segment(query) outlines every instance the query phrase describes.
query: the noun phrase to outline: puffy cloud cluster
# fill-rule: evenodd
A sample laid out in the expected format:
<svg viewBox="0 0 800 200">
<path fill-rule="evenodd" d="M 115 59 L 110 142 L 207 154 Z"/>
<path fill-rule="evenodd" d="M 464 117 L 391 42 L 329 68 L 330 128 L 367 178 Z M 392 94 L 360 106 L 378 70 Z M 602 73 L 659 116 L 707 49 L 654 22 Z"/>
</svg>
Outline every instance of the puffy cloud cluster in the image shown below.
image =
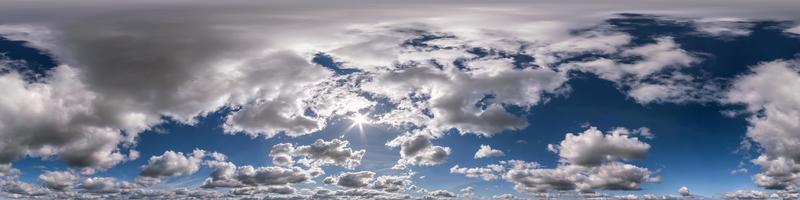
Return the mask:
<svg viewBox="0 0 800 200">
<path fill-rule="evenodd" d="M 558 145 L 549 145 L 548 148 L 552 151 L 557 152 L 561 158 L 570 163 L 583 166 L 596 166 L 608 161 L 612 161 L 621 158 L 627 160 L 643 159 L 650 148 L 649 144 L 639 141 L 637 137 L 632 137 L 626 129 L 617 129 L 609 134 L 604 134 L 595 127 L 592 127 L 579 134 L 568 133 L 563 141 Z"/>
<path fill-rule="evenodd" d="M 718 89 L 680 71 L 700 60 L 680 47 L 671 37 L 656 38 L 654 43 L 629 47 L 632 36 L 608 31 L 566 34 L 573 24 L 526 15 L 530 10 L 502 9 L 504 16 L 489 10 L 477 15 L 488 20 L 445 12 L 392 12 L 373 20 L 385 20 L 397 16 L 418 18 L 421 13 L 448 16 L 447 20 L 426 20 L 420 24 L 403 24 L 358 25 L 320 16 L 317 23 L 243 14 L 241 19 L 219 14 L 231 8 L 199 14 L 163 4 L 165 12 L 146 16 L 139 13 L 150 4 L 111 14 L 81 14 L 82 9 L 63 9 L 75 17 L 52 17 L 42 26 L 2 26 L 0 34 L 25 40 L 55 56 L 63 64 L 48 71 L 42 80 L 30 81 L 25 74 L 4 66 L 0 67 L 0 90 L 5 93 L 0 105 L 0 177 L 20 173 L 7 164 L 21 157 L 56 157 L 86 173 L 107 169 L 139 155 L 127 149 L 135 145 L 138 134 L 168 120 L 193 125 L 199 117 L 221 110 L 228 110 L 223 127 L 226 133 L 270 137 L 280 134 L 299 136 L 322 130 L 333 117 L 371 108 L 377 103 L 361 94 L 387 99 L 391 111 L 377 114 L 377 122 L 411 130 L 386 144 L 401 149 L 397 166 L 443 164 L 452 149 L 434 145 L 432 141 L 448 130 L 489 137 L 507 130 L 518 130 L 529 126 L 526 118 L 508 110 L 510 106 L 527 109 L 547 101 L 547 97 L 567 92 L 568 71 L 589 72 L 622 85 L 626 93 L 639 103 L 703 101 Z M 517 165 L 505 169 L 452 167 L 450 172 L 490 180 L 502 175 L 524 190 L 573 189 L 634 189 L 651 178 L 648 170 L 619 161 L 641 159 L 650 147 L 629 134 L 616 133 L 606 134 L 591 129 L 579 135 L 571 134 L 560 144 L 551 148 L 565 162 L 554 169 Z M 751 115 L 748 135 L 765 147 L 764 155 L 753 161 L 766 170 L 753 177 L 760 186 L 785 189 L 796 181 L 798 154 L 798 126 L 797 65 L 790 61 L 778 61 L 758 66 L 751 75 L 740 77 L 726 98 L 728 102 L 746 104 Z M 352 151 L 347 142 L 336 139 L 299 147 L 289 144 L 275 145 L 270 153 L 276 166 L 266 167 L 241 166 L 219 159 L 207 164 L 216 169 L 203 187 L 270 186 L 265 191 L 286 191 L 289 183 L 305 182 L 322 174 L 318 166 L 335 165 L 351 169 L 361 164 L 364 150 Z M 203 155 L 169 152 L 150 158 L 140 177 L 159 178 L 186 175 L 197 171 Z M 327 53 L 346 67 L 360 72 L 345 76 L 310 62 L 309 55 L 320 51 Z M 87 178 L 76 185 L 86 191 L 120 191 L 130 186 L 108 178 Z M 39 177 L 53 191 L 73 187 L 76 178 L 61 172 L 49 172 Z M 697 21 L 699 31 L 711 34 L 745 34 L 737 24 Z M 562 60 L 588 52 L 600 55 L 596 59 L 560 64 Z M 393 185 L 406 185 L 402 178 L 376 178 L 388 192 Z M 474 158 L 501 155 L 501 151 L 482 146 Z M 26 184 L 12 184 L 18 193 L 40 194 Z M 305 30 L 329 24 L 348 29 Z M 494 25 L 498 21 L 520 24 L 512 29 Z M 531 56 L 530 63 L 516 60 L 515 56 Z M 298 34 L 299 26 L 307 32 L 327 34 Z M 353 189 L 346 194 L 372 193 Z M 3 16 L 3 22 L 21 19 Z M 292 166 L 295 162 L 305 165 L 308 169 Z M 262 191 L 241 189 L 242 194 Z M 236 13 L 253 12 L 239 7 Z M 479 22 L 472 24 L 453 19 Z M 17 8 L 11 4 L 2 10 Z"/>
<path fill-rule="evenodd" d="M 147 178 L 153 178 L 157 179 L 165 177 L 171 177 L 189 175 L 197 172 L 200 168 L 204 157 L 208 156 L 204 150 L 196 149 L 191 154 L 185 155 L 181 152 L 166 151 L 161 156 L 154 156 L 149 159 L 147 164 L 143 166 L 139 176 Z"/>
<path fill-rule="evenodd" d="M 634 137 L 628 129 L 618 128 L 605 134 L 593 127 L 579 134 L 568 133 L 563 141 L 558 145 L 549 145 L 550 150 L 560 155 L 562 161 L 556 168 L 546 168 L 537 163 L 516 160 L 504 161 L 484 167 L 470 168 L 463 168 L 457 165 L 450 169 L 451 173 L 463 174 L 468 177 L 479 178 L 489 181 L 501 177 L 515 185 L 515 189 L 522 192 L 539 193 L 545 193 L 551 191 L 567 191 L 572 190 L 584 193 L 591 193 L 597 190 L 636 190 L 641 188 L 641 184 L 651 182 L 657 182 L 660 178 L 656 176 L 648 169 L 629 164 L 623 163 L 619 160 L 626 160 L 643 159 L 650 146 Z"/>
<path fill-rule="evenodd" d="M 251 186 L 270 186 L 285 185 L 297 183 L 307 182 L 314 178 L 324 174 L 322 170 L 318 168 L 303 169 L 299 167 L 281 167 L 277 166 L 261 167 L 257 168 L 249 165 L 238 167 L 229 162 L 216 162 L 210 165 L 216 169 L 205 181 L 201 187 L 206 188 L 228 187 L 233 188 Z"/>
<path fill-rule="evenodd" d="M 300 157 L 301 159 L 296 161 L 310 167 L 317 167 L 327 165 L 335 165 L 344 167 L 348 169 L 352 169 L 360 164 L 366 150 L 359 150 L 355 151 L 349 147 L 349 142 L 345 140 L 335 139 L 327 141 L 320 139 L 311 144 L 295 147 L 291 144 L 287 143 L 275 144 L 270 151 L 270 155 L 273 159 L 273 164 L 284 165 L 290 165 L 294 163 L 294 157 Z"/>
<path fill-rule="evenodd" d="M 800 129 L 800 95 L 795 91 L 800 90 L 800 65 L 795 61 L 777 60 L 779 61 L 765 62 L 753 67 L 751 73 L 738 77 L 727 94 L 725 101 L 731 103 L 742 104 L 746 106 L 746 111 L 751 114 L 747 119 L 749 123 L 747 136 L 757 143 L 763 150 L 762 155 L 751 161 L 763 169 L 760 173 L 753 176 L 754 182 L 763 187 L 771 189 L 785 189 L 791 186 L 795 186 L 800 172 Z"/>
<path fill-rule="evenodd" d="M 481 145 L 479 150 L 475 153 L 474 158 L 476 159 L 481 158 L 496 157 L 500 157 L 506 155 L 500 150 L 496 149 L 492 149 L 491 146 L 487 145 Z"/>
<path fill-rule="evenodd" d="M 329 184 L 335 184 L 339 186 L 353 188 L 359 188 L 366 187 L 374 178 L 375 173 L 368 171 L 362 171 L 358 172 L 351 172 L 343 173 L 335 177 L 328 177 L 324 179 L 324 183 Z"/>
<path fill-rule="evenodd" d="M 378 190 L 393 193 L 405 191 L 415 187 L 411 179 L 412 174 L 400 175 L 394 176 L 390 175 L 386 175 L 375 177 L 375 173 L 370 171 L 360 171 L 358 172 L 345 172 L 335 176 L 326 177 L 322 182 L 326 184 L 333 184 L 345 188 Z"/>
<path fill-rule="evenodd" d="M 39 176 L 38 179 L 42 184 L 46 188 L 58 191 L 64 191 L 72 188 L 73 184 L 78 180 L 78 176 L 71 172 L 67 171 L 47 171 Z"/>
<path fill-rule="evenodd" d="M 497 164 L 490 164 L 485 167 L 465 168 L 456 165 L 450 168 L 450 173 L 462 174 L 467 177 L 476 178 L 480 178 L 486 181 L 497 179 L 499 176 L 496 174 L 502 173 L 506 170 L 505 166 Z"/>
<path fill-rule="evenodd" d="M 432 165 L 436 165 L 444 162 L 447 157 L 450 153 L 450 148 L 448 147 L 436 146 L 431 143 L 432 136 L 420 132 L 415 133 L 406 133 L 388 142 L 386 145 L 390 147 L 400 147 L 400 154 L 401 156 L 394 168 L 403 168 L 409 165 L 421 165 L 425 166 Z"/>
</svg>

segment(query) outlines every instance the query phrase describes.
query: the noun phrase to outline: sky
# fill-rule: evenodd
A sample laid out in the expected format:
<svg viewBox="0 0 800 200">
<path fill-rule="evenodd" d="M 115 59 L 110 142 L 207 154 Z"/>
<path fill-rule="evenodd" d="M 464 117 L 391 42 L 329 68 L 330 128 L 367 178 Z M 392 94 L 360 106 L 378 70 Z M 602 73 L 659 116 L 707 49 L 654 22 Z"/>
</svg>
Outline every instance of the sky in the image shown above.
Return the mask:
<svg viewBox="0 0 800 200">
<path fill-rule="evenodd" d="M 0 199 L 711 199 L 800 199 L 800 30 L 799 2 L 791 1 L 631 1 L 627 0 L 575 1 L 335 1 L 142 1 L 138 2 L 7 0 L 0 9 L 0 170 Z"/>
</svg>

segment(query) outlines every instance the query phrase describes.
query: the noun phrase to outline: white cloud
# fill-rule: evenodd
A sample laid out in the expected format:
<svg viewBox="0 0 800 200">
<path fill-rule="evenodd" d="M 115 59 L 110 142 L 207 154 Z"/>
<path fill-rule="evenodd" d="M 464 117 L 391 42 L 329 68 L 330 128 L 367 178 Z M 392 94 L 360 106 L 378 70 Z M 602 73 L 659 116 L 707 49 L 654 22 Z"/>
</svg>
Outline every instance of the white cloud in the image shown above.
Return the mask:
<svg viewBox="0 0 800 200">
<path fill-rule="evenodd" d="M 747 136 L 759 144 L 763 151 L 761 156 L 752 162 L 761 166 L 763 171 L 757 174 L 753 178 L 756 183 L 767 188 L 781 189 L 794 184 L 799 171 L 795 169 L 800 158 L 800 137 L 795 133 L 800 132 L 800 95 L 793 91 L 800 90 L 800 74 L 797 61 L 777 61 L 767 62 L 754 66 L 751 73 L 738 77 L 724 99 L 725 102 L 746 105 L 746 111 L 752 114 L 748 119 L 749 124 Z"/>
<path fill-rule="evenodd" d="M 499 176 L 498 174 L 502 173 L 506 170 L 504 166 L 495 164 L 490 164 L 485 167 L 467 168 L 463 168 L 458 165 L 456 165 L 450 168 L 450 173 L 464 174 L 464 176 L 474 178 L 480 178 L 486 181 L 497 179 Z"/>
<path fill-rule="evenodd" d="M 476 159 L 481 158 L 496 157 L 500 157 L 505 155 L 502 151 L 497 149 L 493 149 L 488 145 L 481 145 L 479 150 L 475 153 L 474 158 Z"/>
<path fill-rule="evenodd" d="M 631 131 L 625 128 L 617 128 L 607 134 L 601 132 L 594 127 L 590 127 L 579 135 L 568 133 L 559 145 L 549 145 L 550 150 L 560 155 L 562 161 L 554 168 L 546 168 L 535 162 L 528 162 L 517 160 L 501 161 L 497 164 L 490 164 L 485 167 L 471 168 L 463 168 L 458 165 L 453 166 L 450 170 L 451 173 L 463 174 L 468 177 L 479 178 L 488 181 L 493 180 L 500 176 L 512 183 L 517 191 L 536 194 L 546 193 L 552 191 L 567 191 L 571 190 L 583 193 L 592 192 L 596 190 L 637 190 L 641 189 L 641 184 L 660 181 L 660 177 L 656 176 L 648 169 L 620 162 L 620 159 L 628 160 L 643 159 L 650 146 L 638 140 L 633 133 L 645 132 L 642 128 Z"/>
<path fill-rule="evenodd" d="M 161 155 L 151 157 L 146 165 L 142 166 L 142 170 L 139 174 L 143 181 L 152 183 L 158 181 L 153 179 L 158 179 L 166 177 L 184 176 L 193 174 L 199 170 L 203 160 L 207 155 L 205 151 L 200 149 L 196 149 L 190 154 L 185 155 L 181 152 L 166 151 Z M 149 180 L 148 178 L 153 178 Z"/>
<path fill-rule="evenodd" d="M 751 191 L 743 190 L 737 190 L 737 191 L 724 194 L 724 197 L 727 199 L 737 200 L 742 199 L 751 199 L 755 200 L 760 199 L 766 199 L 770 198 L 770 194 L 766 192 L 761 191 L 749 190 Z"/>
<path fill-rule="evenodd" d="M 795 34 L 800 35 L 800 26 L 796 26 L 785 30 L 785 32 Z"/>
<path fill-rule="evenodd" d="M 428 196 L 435 198 L 454 198 L 456 197 L 455 193 L 445 190 L 435 190 L 427 193 Z"/>
<path fill-rule="evenodd" d="M 560 157 L 573 164 L 587 166 L 596 166 L 608 161 L 612 161 L 620 158 L 628 160 L 639 159 L 643 159 L 646 153 L 650 149 L 650 145 L 640 141 L 635 137 L 629 136 L 627 129 L 618 129 L 608 134 L 604 134 L 595 127 L 591 127 L 579 135 L 568 133 L 565 138 L 559 145 L 553 146 L 554 150 L 558 153 Z"/>
<path fill-rule="evenodd" d="M 714 37 L 740 37 L 750 35 L 752 26 L 752 24 L 744 20 L 733 18 L 707 18 L 709 19 L 694 20 L 692 22 L 697 30 L 701 33 Z"/>
<path fill-rule="evenodd" d="M 683 186 L 678 189 L 678 193 L 682 196 L 686 197 L 687 196 L 691 196 L 691 194 L 688 188 L 688 187 Z"/>
</svg>

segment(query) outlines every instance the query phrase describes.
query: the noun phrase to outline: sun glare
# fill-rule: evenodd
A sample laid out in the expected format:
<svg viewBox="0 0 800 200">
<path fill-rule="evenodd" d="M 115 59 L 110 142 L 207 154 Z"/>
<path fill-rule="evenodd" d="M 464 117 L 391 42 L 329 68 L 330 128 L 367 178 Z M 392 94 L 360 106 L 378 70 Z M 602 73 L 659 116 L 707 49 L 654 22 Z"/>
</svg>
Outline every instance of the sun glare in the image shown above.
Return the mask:
<svg viewBox="0 0 800 200">
<path fill-rule="evenodd" d="M 368 117 L 362 114 L 358 113 L 357 113 L 350 117 L 350 119 L 352 122 L 351 126 L 348 129 L 348 130 L 353 128 L 357 126 L 359 130 L 359 131 L 362 135 L 364 132 L 364 127 L 363 129 L 364 124 L 368 124 L 370 122 L 369 121 Z"/>
</svg>

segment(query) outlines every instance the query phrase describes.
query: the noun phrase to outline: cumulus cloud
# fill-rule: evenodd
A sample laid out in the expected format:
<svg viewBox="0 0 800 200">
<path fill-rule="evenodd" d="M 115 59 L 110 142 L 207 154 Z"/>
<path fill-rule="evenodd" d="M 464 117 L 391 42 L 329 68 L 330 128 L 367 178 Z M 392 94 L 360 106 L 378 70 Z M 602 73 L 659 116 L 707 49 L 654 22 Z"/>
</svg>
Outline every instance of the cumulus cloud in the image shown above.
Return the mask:
<svg viewBox="0 0 800 200">
<path fill-rule="evenodd" d="M 467 168 L 460 167 L 458 164 L 450 168 L 450 173 L 462 174 L 467 177 L 476 178 L 480 178 L 486 181 L 497 179 L 499 176 L 496 174 L 502 173 L 506 170 L 504 166 L 496 164 L 490 164 L 485 167 Z"/>
<path fill-rule="evenodd" d="M 500 195 L 496 195 L 492 197 L 493 199 L 498 200 L 513 200 L 518 199 L 517 197 L 511 194 L 502 194 Z"/>
<path fill-rule="evenodd" d="M 110 177 L 92 177 L 88 178 L 85 178 L 79 182 L 78 188 L 83 192 L 99 194 L 108 194 L 119 193 L 124 191 L 128 191 L 138 187 L 138 185 L 125 181 L 119 181 L 114 178 Z"/>
<path fill-rule="evenodd" d="M 746 111 L 751 114 L 747 119 L 749 123 L 747 136 L 759 144 L 763 150 L 762 155 L 752 161 L 763 168 L 762 172 L 753 176 L 754 181 L 761 186 L 773 189 L 782 189 L 794 184 L 798 173 L 797 167 L 800 160 L 800 137 L 795 133 L 800 132 L 800 95 L 793 91 L 800 89 L 800 70 L 796 61 L 777 60 L 770 62 L 765 62 L 753 67 L 751 73 L 738 77 L 724 99 L 726 102 L 746 105 Z"/>
<path fill-rule="evenodd" d="M 255 187 L 235 188 L 230 191 L 230 192 L 235 195 L 240 196 L 248 196 L 260 194 L 270 194 L 268 193 L 287 195 L 296 193 L 296 189 L 292 187 L 288 186 L 271 186 L 267 187 Z"/>
<path fill-rule="evenodd" d="M 683 186 L 678 189 L 678 193 L 682 196 L 686 197 L 687 196 L 691 196 L 691 194 L 688 188 L 688 187 Z"/>
<path fill-rule="evenodd" d="M 335 139 L 328 141 L 319 139 L 310 145 L 305 145 L 294 147 L 292 144 L 284 143 L 274 145 L 270 151 L 270 155 L 273 159 L 273 164 L 286 165 L 292 164 L 294 161 L 293 157 L 301 157 L 297 162 L 301 163 L 309 167 L 315 167 L 327 165 L 335 165 L 344 167 L 348 169 L 352 169 L 361 164 L 361 160 L 367 150 L 358 150 L 356 151 L 349 147 L 349 142 L 345 140 Z"/>
<path fill-rule="evenodd" d="M 390 175 L 378 176 L 372 184 L 371 188 L 374 189 L 382 190 L 386 192 L 399 192 L 409 190 L 414 187 L 412 179 L 412 174 L 408 174 L 406 175 L 392 176 Z"/>
<path fill-rule="evenodd" d="M 518 160 L 501 161 L 497 164 L 491 164 L 484 167 L 464 168 L 457 165 L 450 168 L 451 173 L 463 174 L 468 177 L 479 178 L 488 181 L 500 177 L 512 183 L 517 191 L 538 194 L 553 191 L 568 191 L 572 190 L 584 193 L 591 193 L 597 190 L 637 190 L 641 188 L 641 184 L 660 181 L 660 177 L 656 176 L 648 169 L 621 162 L 623 160 L 643 159 L 650 146 L 638 140 L 628 128 L 616 128 L 605 135 L 595 127 L 590 127 L 585 131 L 577 135 L 568 133 L 559 145 L 549 145 L 550 150 L 559 155 L 562 161 L 554 168 L 547 168 L 535 162 L 529 162 Z"/>
<path fill-rule="evenodd" d="M 733 200 L 750 199 L 756 200 L 759 199 L 766 199 L 770 198 L 770 194 L 766 192 L 762 191 L 758 191 L 752 190 L 749 191 L 745 190 L 738 190 L 734 192 L 727 193 L 723 196 L 727 199 Z"/>
<path fill-rule="evenodd" d="M 47 171 L 38 177 L 39 182 L 46 188 L 58 191 L 63 191 L 71 189 L 79 177 L 72 172 L 66 171 Z"/>
<path fill-rule="evenodd" d="M 141 167 L 142 169 L 139 175 L 143 177 L 157 178 L 189 175 L 195 173 L 200 169 L 201 163 L 206 155 L 205 150 L 196 149 L 191 154 L 185 155 L 181 152 L 166 151 L 161 155 L 151 157 L 146 165 Z"/>
<path fill-rule="evenodd" d="M 563 141 L 558 145 L 549 145 L 550 149 L 558 153 L 561 158 L 573 164 L 585 166 L 596 166 L 601 164 L 606 161 L 615 160 L 621 158 L 626 160 L 643 159 L 650 148 L 649 144 L 639 141 L 637 137 L 632 137 L 627 129 L 618 129 L 608 134 L 604 134 L 595 127 L 591 127 L 579 135 L 568 133 Z"/>
<path fill-rule="evenodd" d="M 20 170 L 17 169 L 13 167 L 9 164 L 0 164 L 0 178 L 3 178 L 11 176 L 17 176 L 21 174 Z"/>
<path fill-rule="evenodd" d="M 305 169 L 298 167 L 283 167 L 279 166 L 255 167 L 248 165 L 238 167 L 230 162 L 213 160 L 208 162 L 209 166 L 215 169 L 204 182 L 201 186 L 203 188 L 236 188 L 250 186 L 276 186 L 307 182 L 325 173 L 320 168 L 313 168 Z"/>
<path fill-rule="evenodd" d="M 351 188 L 362 188 L 368 186 L 374 178 L 375 173 L 370 171 L 362 171 L 358 172 L 349 172 L 343 173 L 337 176 L 327 177 L 324 181 L 324 183 L 329 184 L 335 184 L 339 186 Z"/>
<path fill-rule="evenodd" d="M 481 158 L 496 157 L 500 157 L 506 155 L 500 150 L 496 149 L 492 149 L 491 146 L 487 145 L 481 145 L 479 150 L 475 153 L 474 158 L 476 159 Z"/>
<path fill-rule="evenodd" d="M 388 142 L 386 145 L 390 147 L 400 147 L 400 153 L 401 157 L 395 168 L 402 168 L 408 165 L 421 165 L 423 166 L 436 165 L 444 162 L 447 157 L 450 153 L 450 148 L 448 147 L 436 146 L 431 143 L 432 136 L 418 132 L 416 133 L 406 133 Z"/>
</svg>

